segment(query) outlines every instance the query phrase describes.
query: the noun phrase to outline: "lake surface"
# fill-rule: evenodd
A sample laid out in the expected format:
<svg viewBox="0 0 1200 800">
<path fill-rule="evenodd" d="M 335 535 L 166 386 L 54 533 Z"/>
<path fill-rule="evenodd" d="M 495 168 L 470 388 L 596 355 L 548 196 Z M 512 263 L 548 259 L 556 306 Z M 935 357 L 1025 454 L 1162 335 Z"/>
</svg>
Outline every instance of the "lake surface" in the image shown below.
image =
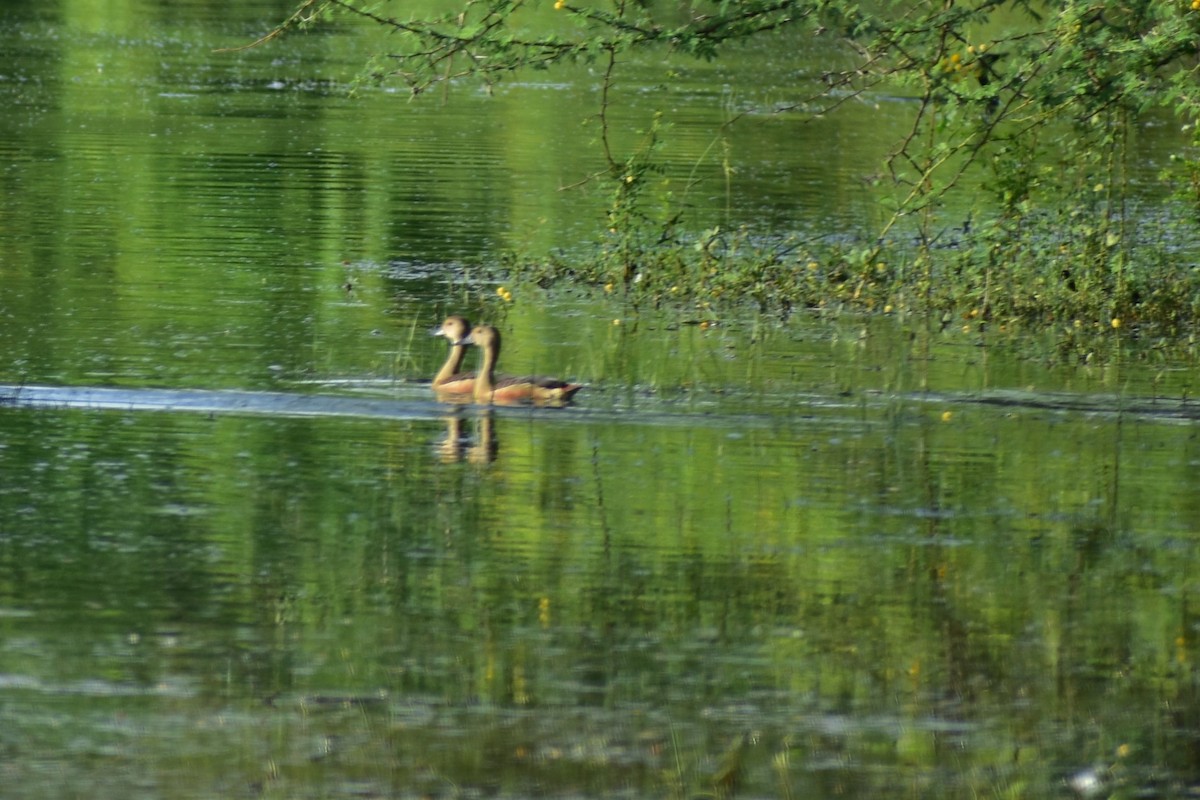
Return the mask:
<svg viewBox="0 0 1200 800">
<path fill-rule="evenodd" d="M 84 3 L 9 3 L 0 17 L 0 560 L 0 795 L 7 798 L 408 797 L 1194 797 L 1198 785 L 1200 620 L 1200 410 L 1193 366 L 1164 360 L 1123 332 L 1113 332 L 1102 367 L 1033 359 L 974 330 L 914 318 L 728 314 L 712 325 L 685 311 L 632 309 L 610 295 L 515 288 L 511 304 L 474 276 L 510 247 L 583 248 L 602 227 L 603 197 L 561 189 L 595 167 L 588 70 L 508 82 L 490 97 L 469 85 L 414 103 L 390 88 L 349 88 L 378 34 L 347 24 L 237 54 L 213 51 L 250 42 L 293 11 L 293 2 Z M 720 222 L 774 232 L 849 234 L 876 205 L 858 179 L 902 118 L 903 101 L 884 97 L 816 126 L 765 115 L 733 128 L 737 180 L 726 186 L 710 129 L 731 111 L 777 101 L 787 75 L 808 74 L 822 54 L 798 45 L 791 58 L 755 52 L 687 71 L 672 88 L 667 178 L 686 183 L 697 227 Z M 452 311 L 504 328 L 506 372 L 549 372 L 588 384 L 570 408 L 484 408 L 435 402 L 427 383 L 446 351 L 427 331 Z M 630 131 L 646 123 L 661 66 L 647 63 L 627 87 Z M 734 67 L 750 63 L 766 77 L 757 91 L 727 89 Z"/>
</svg>

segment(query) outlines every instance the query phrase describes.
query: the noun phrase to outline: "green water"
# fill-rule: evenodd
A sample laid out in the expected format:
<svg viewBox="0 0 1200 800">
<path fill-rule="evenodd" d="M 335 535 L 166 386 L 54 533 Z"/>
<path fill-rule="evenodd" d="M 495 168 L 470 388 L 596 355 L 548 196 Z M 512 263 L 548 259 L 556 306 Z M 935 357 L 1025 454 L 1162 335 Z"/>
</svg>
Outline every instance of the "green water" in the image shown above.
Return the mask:
<svg viewBox="0 0 1200 800">
<path fill-rule="evenodd" d="M 1102 781 L 1102 796 L 1192 796 L 1200 705 L 1196 684 L 1200 434 L 1193 373 L 1114 331 L 1104 367 L 1046 364 L 957 328 L 915 319 L 732 315 L 712 328 L 674 311 L 634 311 L 612 297 L 515 289 L 509 304 L 471 275 L 510 246 L 583 247 L 602 225 L 603 198 L 559 189 L 596 166 L 585 118 L 596 100 L 586 74 L 525 76 L 490 97 L 467 85 L 415 104 L 385 88 L 346 94 L 374 34 L 349 26 L 234 55 L 212 50 L 251 41 L 293 10 L 292 3 L 70 3 L 10 4 L 0 18 L 0 438 L 0 797 L 1065 797 L 1081 779 Z M 769 117 L 735 128 L 739 179 L 727 187 L 706 126 L 783 88 L 731 95 L 719 62 L 690 69 L 674 90 L 668 179 L 702 178 L 688 190 L 698 220 L 845 235 L 875 212 L 857 174 L 883 147 L 904 103 L 884 96 L 821 129 Z M 505 329 L 505 371 L 550 373 L 589 384 L 571 408 L 481 408 L 437 404 L 425 383 L 446 353 L 427 330 L 455 310 Z M 736 55 L 773 76 L 816 71 L 822 54 L 798 49 Z M 652 63 L 628 89 L 631 131 L 658 91 Z"/>
</svg>

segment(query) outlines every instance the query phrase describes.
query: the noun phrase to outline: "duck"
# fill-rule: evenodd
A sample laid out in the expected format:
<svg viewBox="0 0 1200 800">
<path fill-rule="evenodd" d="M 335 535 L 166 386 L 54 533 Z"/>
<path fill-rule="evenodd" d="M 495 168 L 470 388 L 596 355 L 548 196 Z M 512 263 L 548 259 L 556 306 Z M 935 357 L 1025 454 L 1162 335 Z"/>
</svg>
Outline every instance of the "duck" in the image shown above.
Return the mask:
<svg viewBox="0 0 1200 800">
<path fill-rule="evenodd" d="M 477 404 L 508 404 L 525 401 L 537 403 L 561 403 L 569 401 L 583 386 L 558 379 L 539 376 L 495 376 L 495 370 L 501 347 L 501 335 L 493 326 L 481 325 L 473 328 L 461 342 L 479 347 L 482 351 L 482 362 L 473 382 L 473 398 Z"/>
<path fill-rule="evenodd" d="M 472 329 L 471 324 L 467 318 L 457 315 L 450 315 L 438 327 L 432 331 L 433 335 L 446 337 L 450 343 L 450 351 L 446 361 L 434 377 L 431 384 L 434 391 L 440 394 L 459 395 L 469 395 L 473 392 L 476 376 L 474 372 L 459 372 L 469 344 L 464 341 Z"/>
</svg>

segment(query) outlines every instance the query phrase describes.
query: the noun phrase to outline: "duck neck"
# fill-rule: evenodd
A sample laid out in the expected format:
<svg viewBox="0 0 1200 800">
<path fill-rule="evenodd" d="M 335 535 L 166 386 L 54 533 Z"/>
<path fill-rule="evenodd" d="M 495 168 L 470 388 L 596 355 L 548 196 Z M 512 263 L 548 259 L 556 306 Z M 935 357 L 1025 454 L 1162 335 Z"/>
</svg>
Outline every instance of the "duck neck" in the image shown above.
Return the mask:
<svg viewBox="0 0 1200 800">
<path fill-rule="evenodd" d="M 465 357 L 466 345 L 455 345 L 450 348 L 449 356 L 433 380 L 433 385 L 436 386 L 443 384 L 460 371 L 461 365 Z"/>
<path fill-rule="evenodd" d="M 477 401 L 485 401 L 490 402 L 494 389 L 496 364 L 498 357 L 498 348 L 494 344 L 490 344 L 483 349 L 481 366 L 475 382 L 475 397 Z"/>
</svg>

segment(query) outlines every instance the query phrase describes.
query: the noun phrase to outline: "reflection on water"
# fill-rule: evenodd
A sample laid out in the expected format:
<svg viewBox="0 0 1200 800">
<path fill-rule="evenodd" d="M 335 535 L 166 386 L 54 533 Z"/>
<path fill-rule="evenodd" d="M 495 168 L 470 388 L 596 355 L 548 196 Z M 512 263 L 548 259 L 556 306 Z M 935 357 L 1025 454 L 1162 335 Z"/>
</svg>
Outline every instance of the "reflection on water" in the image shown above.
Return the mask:
<svg viewBox="0 0 1200 800">
<path fill-rule="evenodd" d="M 0 91 L 0 393 L 0 787 L 4 797 L 827 797 L 927 797 L 1194 796 L 1198 621 L 1194 609 L 1200 466 L 1192 365 L 1160 363 L 1130 335 L 1113 333 L 1103 368 L 1018 360 L 983 334 L 942 331 L 920 320 L 728 317 L 703 330 L 686 314 L 629 309 L 615 296 L 542 298 L 517 286 L 503 305 L 470 274 L 510 246 L 569 248 L 603 223 L 603 198 L 557 190 L 595 169 L 565 118 L 593 110 L 588 80 L 504 85 L 491 99 L 463 88 L 439 103 L 410 104 L 367 87 L 352 101 L 343 91 L 365 48 L 356 30 L 329 30 L 233 56 L 211 51 L 251 40 L 281 16 L 278 2 L 179 3 L 127 0 L 96 11 L 56 2 L 5 6 Z M 745 117 L 726 148 L 712 148 L 711 124 L 764 99 L 722 95 L 724 63 L 686 67 L 663 179 L 686 179 L 699 220 L 746 208 L 761 229 L 842 234 L 871 207 L 856 178 L 896 112 L 863 104 L 850 124 Z M 589 385 L 571 408 L 479 407 L 438 402 L 427 383 L 445 352 L 423 332 L 448 313 L 466 313 L 505 330 L 505 372 L 564 375 Z M 825 67 L 807 42 L 755 57 L 772 95 Z M 729 196 L 713 152 L 756 155 Z M 661 63 L 631 93 L 658 97 Z M 623 127 L 643 127 L 637 99 Z"/>
<path fill-rule="evenodd" d="M 1192 725 L 1189 671 L 1195 648 L 1184 603 L 1192 560 L 1197 442 L 1169 418 L 958 398 L 862 394 L 806 404 L 802 414 L 693 413 L 650 398 L 628 411 L 450 408 L 434 402 L 230 393 L 168 393 L 121 391 L 121 402 L 98 402 L 103 391 L 38 389 L 44 402 L 0 407 L 0 692 L 5 696 L 3 739 L 14 783 L 63 792 L 205 795 L 265 791 L 281 794 L 584 794 L 892 795 L 918 784 L 923 796 L 956 797 L 1028 786 L 1048 796 L 1077 774 L 1142 786 L 1167 765 L 1185 782 L 1186 747 L 1155 741 L 1145 730 Z"/>
<path fill-rule="evenodd" d="M 442 461 L 448 463 L 463 461 L 477 465 L 488 465 L 496 459 L 499 446 L 495 437 L 492 413 L 487 410 L 481 410 L 475 420 L 474 430 L 470 433 L 464 433 L 464 421 L 462 415 L 454 414 L 445 417 L 447 428 L 445 437 L 438 443 L 437 451 Z"/>
</svg>

